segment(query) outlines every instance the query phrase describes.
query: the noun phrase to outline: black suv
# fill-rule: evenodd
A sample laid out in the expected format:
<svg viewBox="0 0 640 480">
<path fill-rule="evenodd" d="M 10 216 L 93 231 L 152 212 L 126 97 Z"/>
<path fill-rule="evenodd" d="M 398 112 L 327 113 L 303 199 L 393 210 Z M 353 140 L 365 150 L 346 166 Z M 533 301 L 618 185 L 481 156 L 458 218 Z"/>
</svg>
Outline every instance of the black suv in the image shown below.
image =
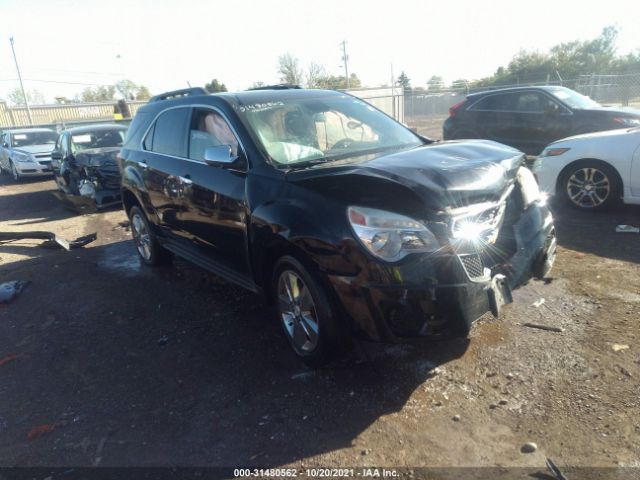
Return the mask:
<svg viewBox="0 0 640 480">
<path fill-rule="evenodd" d="M 122 194 L 138 253 L 146 264 L 162 263 L 172 252 L 252 291 L 263 293 L 275 305 L 285 333 L 295 353 L 311 366 L 322 363 L 354 333 L 376 340 L 391 340 L 446 331 L 466 335 L 474 320 L 510 301 L 510 290 L 533 277 L 544 277 L 554 261 L 555 237 L 552 217 L 529 170 L 523 167 L 523 153 L 490 141 L 435 143 L 419 136 L 360 99 L 331 90 L 273 89 L 207 95 L 203 90 L 191 89 L 154 97 L 134 118 L 121 152 Z"/>
<path fill-rule="evenodd" d="M 443 125 L 443 136 L 444 140 L 484 138 L 512 146 L 530 155 L 537 155 L 550 143 L 562 138 L 585 133 L 631 127 L 640 125 L 640 110 L 604 107 L 587 97 L 565 87 L 553 86 L 523 87 L 495 90 L 467 95 L 466 100 L 455 105 L 449 109 L 450 116 Z"/>
</svg>

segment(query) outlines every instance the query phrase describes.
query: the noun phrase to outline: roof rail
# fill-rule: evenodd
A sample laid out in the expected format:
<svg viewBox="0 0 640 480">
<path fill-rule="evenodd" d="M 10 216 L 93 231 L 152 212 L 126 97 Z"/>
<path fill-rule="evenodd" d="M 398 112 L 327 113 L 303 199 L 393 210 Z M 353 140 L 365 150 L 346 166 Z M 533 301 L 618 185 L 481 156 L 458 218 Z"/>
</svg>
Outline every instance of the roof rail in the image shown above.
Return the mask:
<svg viewBox="0 0 640 480">
<path fill-rule="evenodd" d="M 189 96 L 202 95 L 207 95 L 208 93 L 204 88 L 200 87 L 191 88 L 176 90 L 163 93 L 152 97 L 149 101 L 149 103 L 155 102 L 163 100 L 171 99 Z"/>
<path fill-rule="evenodd" d="M 279 90 L 294 89 L 298 89 L 302 88 L 298 85 L 288 84 L 276 84 L 278 85 L 273 85 L 257 87 L 251 88 L 247 90 Z"/>
</svg>

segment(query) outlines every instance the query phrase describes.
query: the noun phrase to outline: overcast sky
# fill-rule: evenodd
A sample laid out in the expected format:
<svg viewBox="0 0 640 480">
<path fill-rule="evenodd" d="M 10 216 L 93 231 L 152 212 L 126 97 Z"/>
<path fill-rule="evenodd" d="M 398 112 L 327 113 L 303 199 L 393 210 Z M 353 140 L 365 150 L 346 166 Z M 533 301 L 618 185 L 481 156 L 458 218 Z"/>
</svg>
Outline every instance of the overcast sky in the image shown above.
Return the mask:
<svg viewBox="0 0 640 480">
<path fill-rule="evenodd" d="M 88 84 L 111 84 L 124 77 L 149 87 L 153 93 L 205 83 L 216 76 L 232 90 L 248 88 L 253 82 L 278 83 L 277 62 L 279 55 L 288 52 L 299 58 L 303 67 L 312 61 L 322 64 L 331 74 L 342 74 L 340 42 L 346 39 L 350 59 L 349 70 L 359 76 L 366 87 L 390 82 L 392 67 L 396 77 L 404 70 L 414 86 L 425 85 L 430 75 L 442 75 L 447 83 L 458 78 L 474 79 L 490 75 L 521 49 L 545 51 L 559 42 L 594 38 L 606 25 L 617 25 L 620 30 L 618 45 L 619 54 L 640 49 L 640 0 L 610 0 L 603 2 L 540 0 L 535 2 L 458 0 L 447 2 L 401 0 L 380 2 L 321 0 L 218 1 L 162 0 L 81 0 L 0 0 L 0 97 L 18 86 L 9 40 L 13 35 L 26 89 L 41 91 L 49 101 L 56 95 L 74 96 Z"/>
</svg>

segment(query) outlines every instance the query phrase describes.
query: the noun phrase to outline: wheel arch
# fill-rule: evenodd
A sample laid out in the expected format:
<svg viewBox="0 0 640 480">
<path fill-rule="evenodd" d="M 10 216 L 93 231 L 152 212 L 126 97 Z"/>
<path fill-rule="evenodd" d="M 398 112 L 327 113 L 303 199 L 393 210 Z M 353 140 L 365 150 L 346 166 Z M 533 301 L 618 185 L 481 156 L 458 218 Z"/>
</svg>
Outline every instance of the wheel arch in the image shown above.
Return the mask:
<svg viewBox="0 0 640 480">
<path fill-rule="evenodd" d="M 131 190 L 127 189 L 122 189 L 122 201 L 124 209 L 128 217 L 128 215 L 130 210 L 133 206 L 137 206 L 141 208 L 143 207 L 140 201 L 137 197 Z"/>
</svg>

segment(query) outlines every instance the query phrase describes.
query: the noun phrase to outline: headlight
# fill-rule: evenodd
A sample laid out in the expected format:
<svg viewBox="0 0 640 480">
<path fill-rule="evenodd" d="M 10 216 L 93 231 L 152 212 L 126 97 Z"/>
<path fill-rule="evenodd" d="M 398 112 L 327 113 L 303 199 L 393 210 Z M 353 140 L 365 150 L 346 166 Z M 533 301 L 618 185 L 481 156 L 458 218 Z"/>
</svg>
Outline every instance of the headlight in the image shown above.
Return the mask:
<svg viewBox="0 0 640 480">
<path fill-rule="evenodd" d="M 539 158 L 546 157 L 558 156 L 561 155 L 570 150 L 570 148 L 546 148 L 539 156 Z"/>
<path fill-rule="evenodd" d="M 614 116 L 613 121 L 619 124 L 626 126 L 636 126 L 640 125 L 640 119 L 636 118 L 624 117 L 615 117 Z"/>
<path fill-rule="evenodd" d="M 430 230 L 422 223 L 405 216 L 377 209 L 352 206 L 348 208 L 348 218 L 351 226 L 356 236 L 364 247 L 375 256 L 389 262 L 400 260 L 410 253 L 423 253 L 436 251 L 440 246 L 437 240 Z"/>
<path fill-rule="evenodd" d="M 22 152 L 14 152 L 13 156 L 11 157 L 16 161 L 25 163 L 27 162 L 31 162 L 35 161 L 34 156 L 33 158 L 31 154 Z"/>
<path fill-rule="evenodd" d="M 543 198 L 540 191 L 538 184 L 532 172 L 528 169 L 524 167 L 520 167 L 517 174 L 518 181 L 521 188 L 524 204 L 527 206 L 534 202 Z"/>
</svg>

